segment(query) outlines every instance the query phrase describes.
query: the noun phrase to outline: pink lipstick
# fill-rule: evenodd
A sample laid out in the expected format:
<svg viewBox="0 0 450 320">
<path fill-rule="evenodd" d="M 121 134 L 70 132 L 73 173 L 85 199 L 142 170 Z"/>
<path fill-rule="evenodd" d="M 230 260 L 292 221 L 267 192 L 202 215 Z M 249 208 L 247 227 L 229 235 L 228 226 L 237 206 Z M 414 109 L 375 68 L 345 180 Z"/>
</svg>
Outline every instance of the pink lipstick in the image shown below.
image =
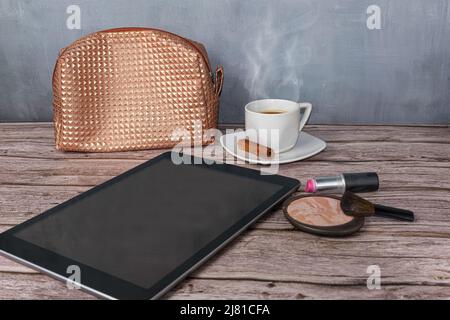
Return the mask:
<svg viewBox="0 0 450 320">
<path fill-rule="evenodd" d="M 369 192 L 378 190 L 379 186 L 379 179 L 377 173 L 373 172 L 365 172 L 361 173 L 345 173 L 335 176 L 329 176 L 317 177 L 312 179 L 308 179 L 304 191 L 308 193 L 314 193 L 323 191 L 344 193 L 345 191 L 358 192 Z"/>
</svg>

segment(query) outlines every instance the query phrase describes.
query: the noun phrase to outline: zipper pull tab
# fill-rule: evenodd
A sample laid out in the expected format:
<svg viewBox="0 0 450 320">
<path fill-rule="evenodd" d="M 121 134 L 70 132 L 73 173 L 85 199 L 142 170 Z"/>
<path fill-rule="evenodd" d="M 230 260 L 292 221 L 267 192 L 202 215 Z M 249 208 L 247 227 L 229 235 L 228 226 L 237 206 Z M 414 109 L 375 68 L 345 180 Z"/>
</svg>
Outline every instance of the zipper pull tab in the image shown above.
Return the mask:
<svg viewBox="0 0 450 320">
<path fill-rule="evenodd" d="M 215 89 L 215 94 L 216 92 L 217 97 L 220 97 L 222 91 L 223 85 L 224 74 L 223 71 L 223 67 L 219 65 L 220 66 L 217 66 L 215 73 L 215 79 L 213 81 Z"/>
</svg>

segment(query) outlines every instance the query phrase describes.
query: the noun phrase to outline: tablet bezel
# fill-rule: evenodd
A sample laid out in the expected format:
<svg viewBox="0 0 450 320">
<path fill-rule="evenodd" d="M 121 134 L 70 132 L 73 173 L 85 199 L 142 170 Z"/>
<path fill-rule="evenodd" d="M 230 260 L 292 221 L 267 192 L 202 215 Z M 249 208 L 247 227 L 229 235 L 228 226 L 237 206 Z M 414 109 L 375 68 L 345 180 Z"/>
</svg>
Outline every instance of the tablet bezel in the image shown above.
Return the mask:
<svg viewBox="0 0 450 320">
<path fill-rule="evenodd" d="M 276 175 L 261 175 L 260 171 L 227 164 L 206 164 L 200 159 L 190 156 L 191 164 L 213 170 L 217 170 L 228 173 L 253 178 L 282 186 L 282 188 L 276 193 L 247 214 L 243 218 L 197 252 L 150 288 L 143 288 L 122 279 L 113 276 L 74 260 L 45 249 L 14 236 L 15 233 L 34 223 L 83 198 L 94 193 L 111 184 L 119 182 L 124 178 L 140 170 L 148 167 L 164 159 L 171 158 L 171 152 L 166 152 L 158 156 L 73 198 L 54 207 L 0 234 L 0 254 L 8 257 L 32 268 L 44 272 L 61 281 L 67 281 L 70 274 L 67 274 L 67 266 L 76 265 L 81 268 L 81 289 L 100 297 L 111 299 L 154 299 L 160 297 L 244 230 L 261 216 L 298 189 L 300 182 L 292 178 Z"/>
</svg>

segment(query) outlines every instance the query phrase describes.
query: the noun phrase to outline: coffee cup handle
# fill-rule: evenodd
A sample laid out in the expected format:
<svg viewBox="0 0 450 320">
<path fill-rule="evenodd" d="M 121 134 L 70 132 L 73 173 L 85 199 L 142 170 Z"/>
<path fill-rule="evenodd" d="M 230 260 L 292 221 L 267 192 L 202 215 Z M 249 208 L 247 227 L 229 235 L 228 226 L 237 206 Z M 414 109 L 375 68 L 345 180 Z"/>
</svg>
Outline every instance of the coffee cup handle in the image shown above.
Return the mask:
<svg viewBox="0 0 450 320">
<path fill-rule="evenodd" d="M 300 111 L 303 110 L 304 110 L 301 120 L 300 119 L 299 131 L 302 131 L 303 128 L 309 119 L 312 109 L 312 104 L 310 103 L 298 103 L 299 107 L 300 107 Z"/>
</svg>

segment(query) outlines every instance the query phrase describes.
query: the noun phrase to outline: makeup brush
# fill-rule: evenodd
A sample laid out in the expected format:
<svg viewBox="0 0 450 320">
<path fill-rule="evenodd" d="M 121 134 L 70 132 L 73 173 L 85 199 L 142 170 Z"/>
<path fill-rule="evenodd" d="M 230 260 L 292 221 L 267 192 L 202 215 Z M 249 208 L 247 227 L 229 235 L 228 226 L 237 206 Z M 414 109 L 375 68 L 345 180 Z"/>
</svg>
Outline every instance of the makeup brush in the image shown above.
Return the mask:
<svg viewBox="0 0 450 320">
<path fill-rule="evenodd" d="M 342 196 L 340 204 L 341 208 L 345 214 L 352 216 L 360 217 L 364 217 L 374 215 L 400 220 L 407 221 L 414 221 L 414 214 L 412 211 L 375 204 L 358 196 L 351 192 L 347 191 Z"/>
</svg>

